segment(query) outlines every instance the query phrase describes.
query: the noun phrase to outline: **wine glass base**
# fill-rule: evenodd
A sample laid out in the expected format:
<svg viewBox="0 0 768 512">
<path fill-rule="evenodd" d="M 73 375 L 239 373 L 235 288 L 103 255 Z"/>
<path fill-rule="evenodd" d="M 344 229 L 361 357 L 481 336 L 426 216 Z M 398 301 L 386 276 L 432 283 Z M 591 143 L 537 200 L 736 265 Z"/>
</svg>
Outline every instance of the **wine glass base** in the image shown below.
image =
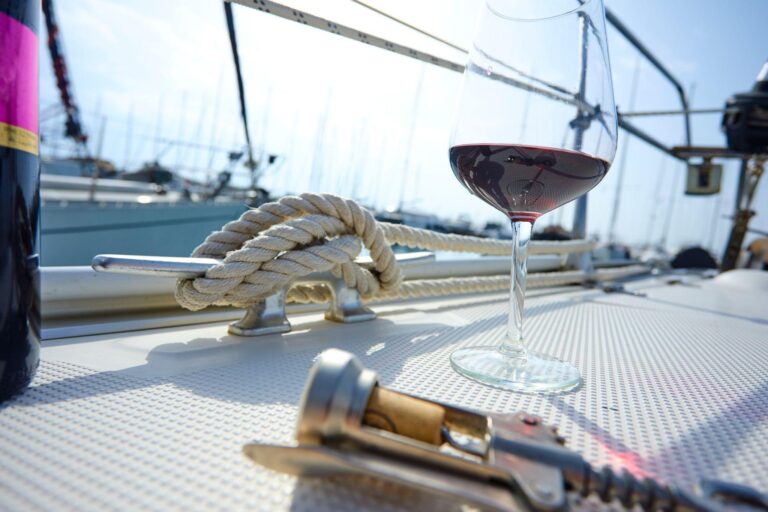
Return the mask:
<svg viewBox="0 0 768 512">
<path fill-rule="evenodd" d="M 526 393 L 536 393 L 566 391 L 581 384 L 581 376 L 577 368 L 570 364 L 548 355 L 529 351 L 524 360 L 513 359 L 500 352 L 497 346 L 481 346 L 458 349 L 451 354 L 450 359 L 453 368 L 459 373 L 473 380 L 496 387 Z"/>
</svg>

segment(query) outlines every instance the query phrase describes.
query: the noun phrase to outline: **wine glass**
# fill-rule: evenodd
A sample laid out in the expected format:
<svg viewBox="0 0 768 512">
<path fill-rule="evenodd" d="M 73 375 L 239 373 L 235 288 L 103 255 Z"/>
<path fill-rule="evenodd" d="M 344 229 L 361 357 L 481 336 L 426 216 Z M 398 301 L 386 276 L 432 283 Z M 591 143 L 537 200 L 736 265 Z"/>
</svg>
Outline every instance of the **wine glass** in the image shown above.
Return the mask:
<svg viewBox="0 0 768 512">
<path fill-rule="evenodd" d="M 458 349 L 450 355 L 454 370 L 472 379 L 502 388 L 526 392 L 562 391 L 577 386 L 582 378 L 576 368 L 551 356 L 528 350 L 522 336 L 527 251 L 533 224 L 538 217 L 581 196 L 597 185 L 607 172 L 616 150 L 617 125 L 606 37 L 603 0 L 486 0 L 463 78 L 463 87 L 449 153 L 454 174 L 469 191 L 508 216 L 512 224 L 512 272 L 509 316 L 505 341 L 498 346 L 482 346 Z"/>
</svg>

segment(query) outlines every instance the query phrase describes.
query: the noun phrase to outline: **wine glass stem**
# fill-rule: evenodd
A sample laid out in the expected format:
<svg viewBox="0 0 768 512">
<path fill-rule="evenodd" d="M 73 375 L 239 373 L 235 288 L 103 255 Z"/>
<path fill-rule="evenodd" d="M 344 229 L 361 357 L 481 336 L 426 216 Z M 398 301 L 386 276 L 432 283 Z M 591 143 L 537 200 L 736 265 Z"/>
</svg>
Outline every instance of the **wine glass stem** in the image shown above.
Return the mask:
<svg viewBox="0 0 768 512">
<path fill-rule="evenodd" d="M 527 354 L 523 334 L 523 319 L 524 301 L 526 286 L 528 245 L 531 237 L 532 223 L 524 221 L 512 221 L 512 264 L 509 315 L 507 325 L 507 331 L 505 340 L 499 348 L 500 352 L 511 358 L 525 362 Z"/>
</svg>

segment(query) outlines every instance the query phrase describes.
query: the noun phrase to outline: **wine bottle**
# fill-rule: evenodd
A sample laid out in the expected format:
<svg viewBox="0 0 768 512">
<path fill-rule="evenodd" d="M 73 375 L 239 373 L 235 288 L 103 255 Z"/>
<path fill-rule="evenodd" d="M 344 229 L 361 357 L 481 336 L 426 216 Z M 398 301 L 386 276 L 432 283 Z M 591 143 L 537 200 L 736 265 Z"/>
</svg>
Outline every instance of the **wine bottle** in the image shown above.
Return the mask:
<svg viewBox="0 0 768 512">
<path fill-rule="evenodd" d="M 38 96 L 38 53 L 37 36 L 39 21 L 39 0 L 0 0 L 0 402 L 4 401 L 26 388 L 33 378 L 39 362 L 40 334 L 38 228 L 40 203 L 39 191 Z"/>
</svg>

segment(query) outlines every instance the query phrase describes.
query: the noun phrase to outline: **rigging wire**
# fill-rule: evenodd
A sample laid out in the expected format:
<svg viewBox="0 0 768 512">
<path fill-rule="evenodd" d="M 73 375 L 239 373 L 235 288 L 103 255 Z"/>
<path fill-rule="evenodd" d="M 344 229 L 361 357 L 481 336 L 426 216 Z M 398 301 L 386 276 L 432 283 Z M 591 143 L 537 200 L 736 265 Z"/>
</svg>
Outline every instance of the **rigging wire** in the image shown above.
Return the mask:
<svg viewBox="0 0 768 512">
<path fill-rule="evenodd" d="M 446 40 L 409 23 L 386 12 L 378 9 L 375 7 L 359 0 L 353 0 L 351 1 L 366 8 L 393 21 L 441 43 L 466 54 L 468 50 L 451 42 Z"/>
<path fill-rule="evenodd" d="M 415 92 L 410 118 L 411 120 L 403 165 L 403 171 L 404 175 L 401 179 L 401 186 L 398 204 L 398 210 L 402 210 L 404 206 L 405 197 L 409 174 L 410 160 L 416 127 L 418 117 L 418 113 L 426 68 L 422 63 Z"/>
<path fill-rule="evenodd" d="M 202 139 L 203 132 L 203 128 L 206 119 L 208 102 L 207 103 L 206 99 L 204 94 L 202 97 L 202 105 L 198 120 L 196 124 L 197 125 L 197 129 L 194 136 L 194 140 L 198 140 Z"/>
<path fill-rule="evenodd" d="M 252 176 L 252 188 L 256 188 L 256 176 L 255 174 L 256 164 L 253 157 L 253 152 L 247 117 L 246 101 L 245 96 L 242 72 L 240 62 L 233 15 L 232 6 L 230 2 L 224 2 L 224 7 L 227 26 L 233 57 L 236 73 L 238 90 L 240 102 L 240 112 L 243 123 L 244 133 L 247 146 L 247 158 L 246 166 L 251 170 Z"/>
<path fill-rule="evenodd" d="M 655 225 L 660 203 L 661 203 L 661 192 L 663 189 L 663 180 L 666 175 L 666 167 L 668 162 L 667 155 L 662 154 L 660 164 L 659 162 L 657 179 L 655 189 L 655 195 L 652 200 L 653 205 L 650 209 L 651 212 L 647 227 L 645 239 L 650 246 L 651 237 L 653 233 L 653 228 Z"/>
<path fill-rule="evenodd" d="M 260 138 L 261 142 L 259 149 L 258 165 L 254 171 L 257 179 L 260 177 L 265 164 L 268 165 L 271 163 L 270 156 L 267 150 L 267 137 L 269 133 L 269 128 L 268 130 L 272 104 L 272 86 L 268 86 L 264 102 L 264 107 L 262 113 Z"/>
<path fill-rule="evenodd" d="M 359 0 L 353 0 L 351 1 L 366 8 L 395 22 L 419 33 L 442 44 L 446 45 L 465 54 L 469 54 L 469 50 L 424 30 L 397 17 Z M 485 58 L 523 77 L 540 84 L 552 90 L 574 98 L 576 94 L 555 84 L 536 78 L 533 74 L 529 74 L 501 60 L 490 55 L 475 45 L 474 50 Z"/>
<path fill-rule="evenodd" d="M 128 121 L 125 144 L 125 155 L 123 163 L 123 168 L 127 170 L 129 166 L 131 159 L 132 140 L 133 134 L 134 104 L 132 100 L 129 107 Z"/>
<path fill-rule="evenodd" d="M 187 92 L 183 91 L 181 99 L 181 109 L 179 119 L 179 131 L 178 140 L 184 140 L 184 129 L 186 125 L 185 121 L 186 115 Z M 183 148 L 180 144 L 179 146 L 178 144 L 176 154 L 176 168 L 181 167 L 182 162 Z"/>
<path fill-rule="evenodd" d="M 723 192 L 721 191 L 716 198 L 713 198 L 713 206 L 706 245 L 706 247 L 712 250 L 716 249 L 714 245 L 716 239 L 716 235 L 720 224 L 720 219 L 719 219 L 723 201 Z"/>
<path fill-rule="evenodd" d="M 324 149 L 326 145 L 326 130 L 333 100 L 333 90 L 329 87 L 327 90 L 325 107 L 321 116 L 318 120 L 318 124 L 316 130 L 315 141 L 315 145 L 309 179 L 310 190 L 318 190 L 320 185 L 321 176 L 324 172 L 324 165 L 325 161 L 324 154 Z"/>
<path fill-rule="evenodd" d="M 157 118 L 156 122 L 155 135 L 155 139 L 152 150 L 153 154 L 157 154 L 158 152 L 159 139 L 160 139 L 162 131 L 162 122 L 164 107 L 164 96 L 162 92 L 158 99 Z"/>
<path fill-rule="evenodd" d="M 621 204 L 621 195 L 626 168 L 630 145 L 630 140 L 629 133 L 625 132 L 622 150 L 621 161 L 617 170 L 616 186 L 613 204 L 612 213 L 610 217 L 608 233 L 608 239 L 609 243 L 616 243 L 616 226 Z M 639 54 L 636 58 L 629 99 L 629 108 L 633 109 L 635 104 L 640 75 L 641 63 Z"/>
<path fill-rule="evenodd" d="M 270 0 L 261 0 L 257 3 L 249 0 L 228 0 L 235 3 L 343 37 L 456 72 L 462 72 L 466 69 L 463 64 L 436 56 L 332 21 Z M 514 78 L 495 72 L 488 73 L 487 69 L 470 62 L 468 67 L 471 71 L 488 75 L 491 79 L 556 100 L 577 106 L 585 113 L 596 118 L 599 122 L 605 123 L 606 112 L 597 112 L 595 108 L 579 100 L 578 96 L 564 94 Z M 681 95 L 681 99 L 685 112 L 689 106 L 679 83 L 610 11 L 606 11 L 606 19 L 648 59 L 667 78 L 671 80 Z M 675 158 L 684 160 L 669 148 L 631 123 L 620 114 L 617 120 L 619 126 L 657 149 L 666 153 Z M 686 116 L 686 140 L 690 142 L 690 132 Z M 424 35 L 433 36 L 425 31 L 421 31 Z M 402 21 L 390 16 L 392 20 Z"/>
<path fill-rule="evenodd" d="M 670 176 L 669 198 L 668 202 L 667 213 L 665 217 L 660 240 L 659 245 L 662 249 L 666 250 L 666 246 L 671 227 L 671 222 L 673 217 L 676 204 L 677 195 L 675 192 L 676 179 L 677 173 L 671 171 Z"/>
<path fill-rule="evenodd" d="M 101 116 L 101 123 L 99 132 L 99 136 L 95 152 L 95 158 L 96 162 L 100 162 L 102 157 L 102 153 L 104 144 L 106 130 L 107 120 L 107 116 Z"/>
<path fill-rule="evenodd" d="M 693 114 L 705 114 L 724 113 L 728 111 L 728 109 L 720 108 L 703 108 L 701 109 L 675 110 L 664 110 L 629 112 L 622 111 L 621 115 L 624 117 L 639 117 L 662 116 Z"/>
<path fill-rule="evenodd" d="M 223 82 L 223 73 L 220 68 L 219 76 L 217 81 L 216 92 L 214 100 L 213 113 L 211 125 L 211 130 L 209 139 L 211 146 L 207 167 L 212 169 L 215 153 L 213 147 L 216 143 L 218 131 L 217 131 L 219 119 L 221 93 Z"/>
</svg>

